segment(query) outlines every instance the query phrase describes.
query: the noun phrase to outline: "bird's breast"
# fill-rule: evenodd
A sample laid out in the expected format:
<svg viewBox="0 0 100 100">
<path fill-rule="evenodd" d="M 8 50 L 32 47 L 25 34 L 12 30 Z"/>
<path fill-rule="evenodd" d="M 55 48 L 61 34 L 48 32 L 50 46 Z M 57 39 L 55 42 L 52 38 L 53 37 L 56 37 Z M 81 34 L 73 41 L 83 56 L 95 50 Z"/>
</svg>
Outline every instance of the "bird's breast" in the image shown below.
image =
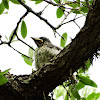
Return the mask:
<svg viewBox="0 0 100 100">
<path fill-rule="evenodd" d="M 44 64 L 49 62 L 50 60 L 51 59 L 61 51 L 59 50 L 58 50 L 54 47 L 55 48 L 50 48 L 47 46 L 43 46 L 39 48 L 35 51 L 35 64 L 38 69 L 41 67 L 43 67 Z"/>
</svg>

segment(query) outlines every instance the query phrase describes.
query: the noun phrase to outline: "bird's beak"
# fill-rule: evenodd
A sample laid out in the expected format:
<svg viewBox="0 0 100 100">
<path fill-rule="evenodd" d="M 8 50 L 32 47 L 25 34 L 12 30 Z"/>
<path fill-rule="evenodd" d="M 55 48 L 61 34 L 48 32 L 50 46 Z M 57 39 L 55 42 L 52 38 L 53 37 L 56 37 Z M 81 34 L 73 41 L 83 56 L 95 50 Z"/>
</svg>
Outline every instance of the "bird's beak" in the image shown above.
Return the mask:
<svg viewBox="0 0 100 100">
<path fill-rule="evenodd" d="M 38 38 L 35 38 L 31 37 L 34 41 L 38 41 L 43 42 L 43 40 Z"/>
</svg>

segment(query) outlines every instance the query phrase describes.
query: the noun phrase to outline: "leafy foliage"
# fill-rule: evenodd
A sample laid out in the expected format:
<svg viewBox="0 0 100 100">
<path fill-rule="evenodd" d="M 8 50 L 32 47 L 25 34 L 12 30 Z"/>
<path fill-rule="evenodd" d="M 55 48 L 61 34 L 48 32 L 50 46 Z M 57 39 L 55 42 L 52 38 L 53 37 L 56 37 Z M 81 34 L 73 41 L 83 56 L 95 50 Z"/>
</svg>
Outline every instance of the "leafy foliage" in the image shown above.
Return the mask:
<svg viewBox="0 0 100 100">
<path fill-rule="evenodd" d="M 21 4 L 17 1 L 19 0 L 9 0 L 13 3 L 16 4 Z"/>
<path fill-rule="evenodd" d="M 31 57 L 33 57 L 33 51 L 30 47 L 29 49 L 28 56 Z"/>
<path fill-rule="evenodd" d="M 61 38 L 60 46 L 64 48 L 67 40 L 67 33 L 63 33 L 62 37 L 64 38 Z"/>
<path fill-rule="evenodd" d="M 35 4 L 39 4 L 43 2 L 43 0 L 32 0 L 30 1 L 35 1 Z"/>
<path fill-rule="evenodd" d="M 21 4 L 17 1 L 19 0 L 9 0 L 13 3 L 16 4 Z M 25 3 L 25 0 L 23 0 L 21 1 Z"/>
<path fill-rule="evenodd" d="M 97 87 L 96 83 L 90 79 L 81 75 L 77 75 L 77 77 L 81 83 L 85 84 L 86 85 L 92 86 L 93 87 Z"/>
<path fill-rule="evenodd" d="M 8 69 L 2 72 L 0 72 L 0 85 L 2 85 L 8 82 L 8 81 L 4 76 L 4 74 L 8 73 L 10 69 Z"/>
<path fill-rule="evenodd" d="M 0 7 L 0 16 L 2 14 L 5 9 L 5 7 L 3 3 L 4 2 L 1 2 Z"/>
<path fill-rule="evenodd" d="M 59 3 L 59 0 L 53 0 L 57 3 Z"/>
<path fill-rule="evenodd" d="M 61 9 L 62 8 L 58 8 L 56 12 L 57 18 L 61 18 L 63 16 L 64 12 L 63 8 Z"/>
<path fill-rule="evenodd" d="M 64 98 L 68 97 L 67 96 L 67 95 L 66 91 L 62 85 L 58 86 L 54 91 L 55 99 L 57 99 L 61 96 L 64 96 Z M 65 100 L 67 99 L 63 99 Z"/>
<path fill-rule="evenodd" d="M 14 30 L 13 30 L 9 37 L 9 41 L 10 40 L 14 32 Z M 16 36 L 14 35 L 12 40 L 14 40 Z"/>
<path fill-rule="evenodd" d="M 0 75 L 3 75 L 9 72 L 10 69 L 8 69 L 2 72 L 0 72 Z"/>
<path fill-rule="evenodd" d="M 83 6 L 84 7 L 81 7 L 80 11 L 82 11 L 84 13 L 88 13 L 89 9 L 88 8 Z"/>
<path fill-rule="evenodd" d="M 79 90 L 85 87 L 85 84 L 84 84 L 79 81 L 78 84 L 77 83 L 75 87 Z"/>
<path fill-rule="evenodd" d="M 41 1 L 36 1 L 35 4 L 39 4 L 43 2 L 43 0 L 39 0 Z"/>
<path fill-rule="evenodd" d="M 25 21 L 22 21 L 21 28 L 21 34 L 24 39 L 27 35 L 27 27 Z"/>
<path fill-rule="evenodd" d="M 2 85 L 8 82 L 8 80 L 2 75 L 0 75 L 0 85 Z"/>
<path fill-rule="evenodd" d="M 22 55 L 23 58 L 26 63 L 27 64 L 31 66 L 32 66 L 33 59 L 26 56 Z"/>
<path fill-rule="evenodd" d="M 80 96 L 78 92 L 77 88 L 72 88 L 71 91 L 72 95 L 76 98 L 78 99 L 76 100 L 80 100 Z"/>
<path fill-rule="evenodd" d="M 76 0 L 76 2 L 71 2 L 73 1 L 68 2 L 68 4 L 67 5 L 73 8 L 71 10 L 73 13 L 80 14 L 86 15 L 84 14 L 89 12 L 89 10 L 86 4 L 86 1 Z M 89 4 L 91 5 L 93 1 L 94 0 L 89 0 Z"/>
<path fill-rule="evenodd" d="M 9 0 L 2 0 L 3 3 L 6 9 L 9 9 Z"/>
</svg>

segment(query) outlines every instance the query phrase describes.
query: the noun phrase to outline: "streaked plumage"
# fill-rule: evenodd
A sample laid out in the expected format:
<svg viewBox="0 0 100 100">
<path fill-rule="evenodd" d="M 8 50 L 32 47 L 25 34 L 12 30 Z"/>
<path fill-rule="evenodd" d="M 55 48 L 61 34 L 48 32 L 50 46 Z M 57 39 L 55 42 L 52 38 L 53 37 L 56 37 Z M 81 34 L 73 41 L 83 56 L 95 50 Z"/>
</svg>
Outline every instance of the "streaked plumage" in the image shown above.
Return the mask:
<svg viewBox="0 0 100 100">
<path fill-rule="evenodd" d="M 51 59 L 61 51 L 62 50 L 58 47 L 52 44 L 50 40 L 48 38 L 44 37 L 39 37 L 41 38 L 32 38 L 35 42 L 38 48 L 36 49 L 35 54 L 35 65 L 38 70 L 39 68 L 43 67 L 44 64 L 49 62 L 50 60 Z"/>
</svg>

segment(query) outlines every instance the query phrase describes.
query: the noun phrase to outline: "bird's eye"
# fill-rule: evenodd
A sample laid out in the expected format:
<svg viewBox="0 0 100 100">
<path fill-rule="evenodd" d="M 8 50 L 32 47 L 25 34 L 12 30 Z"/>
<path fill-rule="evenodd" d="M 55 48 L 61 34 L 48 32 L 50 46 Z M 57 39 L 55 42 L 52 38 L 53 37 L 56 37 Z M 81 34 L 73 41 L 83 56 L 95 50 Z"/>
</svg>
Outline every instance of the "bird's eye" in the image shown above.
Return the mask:
<svg viewBox="0 0 100 100">
<path fill-rule="evenodd" d="M 43 40 L 43 42 L 48 40 L 44 37 L 40 37 L 41 40 Z"/>
<path fill-rule="evenodd" d="M 41 37 L 39 38 L 43 40 L 43 42 L 49 42 L 51 41 L 47 38 L 45 37 Z"/>
</svg>

